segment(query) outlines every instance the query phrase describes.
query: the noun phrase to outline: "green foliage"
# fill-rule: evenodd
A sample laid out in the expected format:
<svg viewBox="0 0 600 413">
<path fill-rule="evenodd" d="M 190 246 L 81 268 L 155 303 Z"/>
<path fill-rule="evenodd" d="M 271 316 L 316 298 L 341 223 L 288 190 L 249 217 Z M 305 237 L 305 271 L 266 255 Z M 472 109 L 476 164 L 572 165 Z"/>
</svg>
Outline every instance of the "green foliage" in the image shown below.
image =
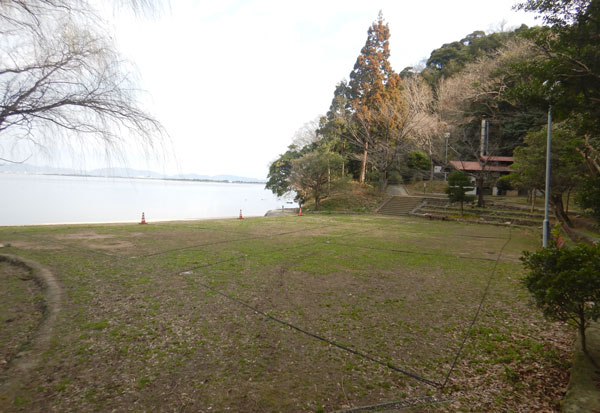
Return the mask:
<svg viewBox="0 0 600 413">
<path fill-rule="evenodd" d="M 464 173 L 460 171 L 455 171 L 450 173 L 448 177 L 448 186 L 445 190 L 451 203 L 460 202 L 461 206 L 461 215 L 464 215 L 463 206 L 463 202 L 469 202 L 474 200 L 474 196 L 465 194 L 467 192 L 472 191 L 474 187 L 472 186 L 470 178 Z"/>
<path fill-rule="evenodd" d="M 109 326 L 109 322 L 106 320 L 100 320 L 102 321 L 92 322 L 86 323 L 84 326 L 85 329 L 99 330 L 103 330 Z"/>
<path fill-rule="evenodd" d="M 544 20 L 549 26 L 562 27 L 568 26 L 578 21 L 581 15 L 587 10 L 590 5 L 590 0 L 526 0 L 518 5 L 516 9 L 539 13 L 544 16 Z M 595 8 L 599 7 L 596 3 Z"/>
<path fill-rule="evenodd" d="M 509 175 L 505 175 L 496 180 L 496 186 L 499 191 L 503 193 L 509 190 L 513 190 L 512 180 L 510 176 Z"/>
<path fill-rule="evenodd" d="M 314 151 L 306 154 L 300 158 L 296 159 L 291 162 L 291 172 L 289 178 L 289 184 L 300 196 L 304 201 L 312 197 L 315 201 L 315 210 L 319 209 L 320 200 L 327 196 L 326 189 L 326 185 L 336 178 L 336 172 L 343 162 L 343 158 L 337 153 L 327 151 L 327 152 Z"/>
<path fill-rule="evenodd" d="M 429 58 L 426 63 L 426 67 L 423 73 L 424 78 L 433 86 L 443 77 L 450 77 L 461 71 L 467 63 L 473 62 L 477 59 L 483 56 L 490 56 L 509 40 L 519 35 L 527 26 L 523 26 L 514 31 L 487 34 L 482 31 L 474 31 L 473 33 L 466 35 L 463 39 L 445 44 L 441 47 L 432 51 Z"/>
<path fill-rule="evenodd" d="M 382 176 L 382 174 L 379 170 L 375 169 L 372 170 L 368 171 L 367 170 L 365 177 L 365 181 L 371 184 L 377 185 L 380 181 Z"/>
<path fill-rule="evenodd" d="M 576 187 L 585 171 L 585 165 L 581 157 L 575 150 L 582 145 L 582 139 L 578 137 L 573 128 L 566 122 L 553 125 L 551 155 L 551 184 L 550 200 L 557 216 L 560 221 L 570 224 L 562 200 L 563 194 Z M 547 129 L 545 128 L 535 132 L 529 133 L 524 140 L 524 145 L 515 149 L 514 154 L 514 162 L 512 167 L 515 171 L 510 177 L 516 186 L 526 189 L 534 189 L 543 190 L 545 186 L 545 176 Z"/>
<path fill-rule="evenodd" d="M 290 145 L 288 151 L 278 157 L 279 158 L 272 162 L 269 168 L 268 179 L 265 188 L 270 190 L 279 197 L 280 197 L 294 190 L 290 187 L 289 180 L 292 169 L 292 161 L 299 158 L 311 148 L 308 147 L 298 150 L 294 145 Z"/>
<path fill-rule="evenodd" d="M 582 182 L 575 197 L 575 202 L 584 209 L 600 224 L 600 176 L 591 177 L 585 178 Z"/>
<path fill-rule="evenodd" d="M 572 248 L 557 248 L 555 244 L 548 248 L 532 253 L 526 251 L 521 259 L 528 271 L 522 282 L 532 295 L 536 304 L 548 318 L 571 323 L 579 327 L 583 348 L 586 352 L 585 335 L 585 330 L 591 320 L 597 320 L 600 316 L 600 251 L 600 245 L 592 246 L 584 244 L 579 244 Z"/>
<path fill-rule="evenodd" d="M 402 174 L 399 171 L 395 170 L 391 170 L 388 176 L 388 182 L 393 185 L 402 184 L 403 182 Z"/>
<path fill-rule="evenodd" d="M 325 141 L 333 143 L 331 149 L 346 157 L 346 152 L 353 148 L 348 148 L 349 142 L 352 138 L 347 128 L 345 119 L 349 117 L 349 102 L 350 90 L 347 82 L 343 79 L 336 87 L 334 91 L 334 97 L 327 114 L 320 119 L 319 128 L 316 132 L 322 136 Z"/>
<path fill-rule="evenodd" d="M 473 189 L 472 184 L 471 186 L 471 181 L 467 175 L 463 172 L 459 171 L 455 171 L 450 173 L 448 177 L 448 182 L 449 186 L 454 186 L 464 188 L 468 191 Z"/>
<path fill-rule="evenodd" d="M 600 107 L 597 103 L 600 99 L 600 49 L 597 42 L 600 37 L 600 2 L 596 0 L 527 0 L 519 7 L 526 10 L 541 13 L 548 25 L 528 30 L 525 35 L 536 42 L 545 55 L 543 60 L 523 65 L 520 70 L 530 75 L 530 79 L 520 86 L 520 90 L 530 103 L 542 107 L 547 106 L 547 98 L 551 99 L 556 110 L 556 119 L 561 120 L 581 116 L 581 134 L 591 134 L 597 136 L 600 131 Z M 549 85 L 553 85 L 557 81 L 561 82 L 554 92 L 550 94 Z"/>
<path fill-rule="evenodd" d="M 600 37 L 600 0 L 524 0 L 518 8 L 542 14 L 546 26 L 528 30 L 525 35 L 537 43 L 538 47 L 544 52 L 544 59 L 537 62 L 525 62 L 519 69 L 522 73 L 526 73 L 530 79 L 514 87 L 514 95 L 530 106 L 547 107 L 549 100 L 552 104 L 554 117 L 558 120 L 567 120 L 574 136 L 587 137 L 586 156 L 597 161 L 600 148 L 600 105 L 596 104 L 600 101 L 600 49 L 597 42 Z M 598 180 L 586 179 L 582 186 L 581 194 L 577 197 L 582 207 L 590 209 L 593 215 L 598 219 Z M 577 171 L 578 176 L 584 175 L 582 171 Z M 579 146 L 580 153 L 584 153 Z"/>
<path fill-rule="evenodd" d="M 424 153 L 420 151 L 414 151 L 408 154 L 408 161 L 407 163 L 409 167 L 415 169 L 423 171 L 428 171 L 431 167 L 431 159 Z"/>
</svg>

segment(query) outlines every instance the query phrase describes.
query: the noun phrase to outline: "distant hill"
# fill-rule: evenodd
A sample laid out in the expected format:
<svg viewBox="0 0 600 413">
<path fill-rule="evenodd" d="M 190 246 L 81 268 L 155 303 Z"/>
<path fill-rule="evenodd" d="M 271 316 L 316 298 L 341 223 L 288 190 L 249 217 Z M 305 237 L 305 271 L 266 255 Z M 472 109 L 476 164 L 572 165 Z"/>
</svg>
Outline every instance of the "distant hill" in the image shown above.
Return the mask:
<svg viewBox="0 0 600 413">
<path fill-rule="evenodd" d="M 212 176 L 193 174 L 180 174 L 172 176 L 172 178 L 179 179 L 204 180 L 220 181 L 243 182 L 250 182 L 263 183 L 266 181 L 253 178 L 244 177 L 231 175 L 220 175 Z"/>
<path fill-rule="evenodd" d="M 263 183 L 266 181 L 260 179 L 231 175 L 218 175 L 214 176 L 202 175 L 192 173 L 188 174 L 167 175 L 152 171 L 146 170 L 138 170 L 130 168 L 103 168 L 86 171 L 82 170 L 63 168 L 57 168 L 45 166 L 43 167 L 25 164 L 8 164 L 0 164 L 0 173 L 5 172 L 13 173 L 34 174 L 68 175 L 83 176 L 112 177 L 134 178 L 192 180 L 213 181 L 247 182 L 252 183 Z"/>
<path fill-rule="evenodd" d="M 14 164 L 8 163 L 4 164 L 0 163 L 0 172 L 22 173 L 27 174 L 54 174 L 63 175 L 67 174 L 72 175 L 84 175 L 86 171 L 65 168 L 43 167 L 33 165 L 23 164 Z"/>
<path fill-rule="evenodd" d="M 115 177 L 140 178 L 146 178 L 163 179 L 167 177 L 167 175 L 147 170 L 139 170 L 128 168 L 103 168 L 99 169 L 95 169 L 87 172 L 86 174 L 92 176 Z"/>
</svg>

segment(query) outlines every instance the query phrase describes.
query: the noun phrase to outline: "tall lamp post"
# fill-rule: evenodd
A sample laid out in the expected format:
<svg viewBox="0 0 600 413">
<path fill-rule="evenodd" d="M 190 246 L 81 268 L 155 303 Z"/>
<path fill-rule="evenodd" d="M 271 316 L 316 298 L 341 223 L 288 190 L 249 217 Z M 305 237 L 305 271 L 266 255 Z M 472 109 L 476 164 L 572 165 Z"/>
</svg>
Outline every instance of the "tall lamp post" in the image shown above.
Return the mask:
<svg viewBox="0 0 600 413">
<path fill-rule="evenodd" d="M 550 231 L 549 224 L 549 207 L 550 185 L 551 161 L 551 149 L 552 127 L 552 105 L 550 101 L 548 109 L 547 143 L 546 160 L 545 194 L 544 214 L 543 229 L 543 248 L 548 248 L 549 235 Z"/>
<path fill-rule="evenodd" d="M 445 162 L 444 169 L 446 169 L 448 161 L 448 143 L 450 135 L 448 132 L 444 134 L 445 138 Z M 447 181 L 447 173 L 448 172 L 444 171 L 444 180 Z"/>
<path fill-rule="evenodd" d="M 557 86 L 560 82 L 556 81 L 550 88 L 548 99 L 549 103 L 548 108 L 547 143 L 546 160 L 545 194 L 544 216 L 543 227 L 543 248 L 547 248 L 550 236 L 549 215 L 550 182 L 551 166 L 551 150 L 552 128 L 552 92 L 555 86 Z M 548 85 L 548 81 L 544 81 L 544 86 Z"/>
</svg>

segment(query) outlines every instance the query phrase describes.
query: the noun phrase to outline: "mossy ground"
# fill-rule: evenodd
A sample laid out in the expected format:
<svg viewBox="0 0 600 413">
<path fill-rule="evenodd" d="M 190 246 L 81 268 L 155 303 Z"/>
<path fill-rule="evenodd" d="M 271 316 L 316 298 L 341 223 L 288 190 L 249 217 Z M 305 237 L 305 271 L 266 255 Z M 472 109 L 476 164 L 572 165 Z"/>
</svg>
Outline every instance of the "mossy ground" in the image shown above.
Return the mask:
<svg viewBox="0 0 600 413">
<path fill-rule="evenodd" d="M 122 410 L 151 411 L 328 411 L 433 395 L 448 400 L 441 404 L 419 407 L 419 411 L 478 411 L 556 409 L 564 388 L 572 333 L 560 325 L 548 323 L 528 303 L 528 296 L 519 282 L 522 270 L 518 259 L 524 249 L 537 249 L 538 235 L 525 229 L 361 215 L 311 215 L 237 220 L 216 220 L 138 225 L 75 225 L 0 228 L 0 242 L 11 242 L 9 253 L 36 261 L 51 270 L 60 281 L 66 297 L 44 360 L 13 393 L 0 395 L 0 411 L 103 411 Z M 381 365 L 273 321 L 261 312 L 379 360 Z M 387 367 L 386 363 L 434 382 L 444 382 L 466 335 L 465 345 L 444 391 Z M 470 325 L 487 290 L 479 317 L 470 331 Z"/>
</svg>

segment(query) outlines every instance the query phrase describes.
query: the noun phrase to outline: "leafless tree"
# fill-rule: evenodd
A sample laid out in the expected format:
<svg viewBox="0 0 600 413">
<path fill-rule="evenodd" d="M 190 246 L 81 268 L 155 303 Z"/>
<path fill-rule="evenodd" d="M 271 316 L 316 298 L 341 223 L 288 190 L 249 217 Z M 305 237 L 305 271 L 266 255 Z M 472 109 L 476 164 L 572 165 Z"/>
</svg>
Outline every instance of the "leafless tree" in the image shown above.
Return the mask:
<svg viewBox="0 0 600 413">
<path fill-rule="evenodd" d="M 319 125 L 319 121 L 320 117 L 318 117 L 306 123 L 294 133 L 292 144 L 296 146 L 298 150 L 306 146 L 310 145 L 319 141 L 321 137 L 318 133 Z"/>
<path fill-rule="evenodd" d="M 387 172 L 390 166 L 402 155 L 414 150 L 421 150 L 425 152 L 432 158 L 439 158 L 439 154 L 443 149 L 441 143 L 445 126 L 436 111 L 436 102 L 431 89 L 419 75 L 415 74 L 404 79 L 398 95 L 393 98 L 383 100 L 371 111 L 360 113 L 348 114 L 342 118 L 347 130 L 353 138 L 356 145 L 363 149 L 362 158 L 369 157 L 367 161 L 374 165 L 381 174 L 380 179 L 382 184 L 379 189 L 384 190 Z"/>
<path fill-rule="evenodd" d="M 401 94 L 401 106 L 390 101 L 383 102 L 377 109 L 378 128 L 383 132 L 384 139 L 380 139 L 372 150 L 373 161 L 384 176 L 391 164 L 403 155 L 415 150 L 425 151 L 433 159 L 437 159 L 440 152 L 444 148 L 441 144 L 445 126 L 436 112 L 436 103 L 431 89 L 421 77 L 416 74 L 404 79 Z"/>
<path fill-rule="evenodd" d="M 514 63 L 527 59 L 535 58 L 539 53 L 534 44 L 528 40 L 519 39 L 509 41 L 492 56 L 484 56 L 471 63 L 467 64 L 461 72 L 449 78 L 442 78 L 437 86 L 438 111 L 445 122 L 459 127 L 474 120 L 477 115 L 472 109 L 477 108 L 478 113 L 485 111 L 488 118 L 492 118 L 498 111 L 498 105 L 508 87 L 512 75 L 511 71 L 505 69 Z"/>
<path fill-rule="evenodd" d="M 159 122 L 139 107 L 139 91 L 135 86 L 132 67 L 120 57 L 110 37 L 104 30 L 101 21 L 87 2 L 82 0 L 0 0 L 0 158 L 13 163 L 19 159 L 12 159 L 10 148 L 25 143 L 43 148 L 53 148 L 62 139 L 81 139 L 92 144 L 100 143 L 108 154 L 121 146 L 128 137 L 138 137 L 151 146 L 164 132 Z M 151 0 L 133 0 L 129 3 L 135 11 L 151 4 Z"/>
<path fill-rule="evenodd" d="M 501 48 L 491 56 L 484 56 L 471 63 L 467 64 L 461 72 L 449 78 L 442 78 L 437 86 L 437 106 L 439 115 L 446 125 L 457 143 L 462 149 L 463 155 L 479 163 L 480 170 L 476 175 L 478 194 L 478 205 L 484 207 L 483 186 L 489 171 L 488 163 L 490 158 L 480 157 L 479 132 L 470 135 L 466 132 L 470 125 L 478 124 L 482 117 L 494 123 L 500 111 L 499 105 L 503 103 L 508 104 L 512 103 L 505 97 L 505 92 L 509 86 L 514 72 L 508 69 L 514 63 L 528 59 L 536 58 L 540 53 L 531 41 L 519 39 L 509 41 Z M 498 154 L 503 149 L 496 143 L 488 147 L 487 155 L 493 156 Z"/>
<path fill-rule="evenodd" d="M 444 147 L 443 142 L 444 138 L 444 134 L 447 129 L 447 125 L 442 120 L 438 113 L 437 102 L 431 89 L 421 76 L 412 76 L 404 80 L 405 88 L 404 95 L 408 105 L 406 128 L 405 132 L 408 140 L 412 143 L 413 147 L 426 153 L 432 161 L 431 172 L 433 176 L 433 161 L 441 162 Z"/>
</svg>

